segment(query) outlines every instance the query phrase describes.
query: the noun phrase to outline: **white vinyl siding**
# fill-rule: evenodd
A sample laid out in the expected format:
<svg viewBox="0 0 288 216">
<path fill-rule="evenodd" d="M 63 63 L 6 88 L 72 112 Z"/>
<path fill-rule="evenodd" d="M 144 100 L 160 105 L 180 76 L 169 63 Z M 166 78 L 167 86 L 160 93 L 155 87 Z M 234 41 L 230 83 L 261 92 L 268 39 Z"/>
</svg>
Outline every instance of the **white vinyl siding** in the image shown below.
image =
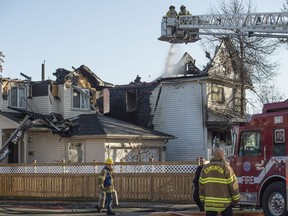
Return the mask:
<svg viewBox="0 0 288 216">
<path fill-rule="evenodd" d="M 86 152 L 85 150 L 86 155 L 85 156 L 86 162 L 95 162 L 93 161 L 101 162 L 105 161 L 105 149 L 106 151 L 105 144 L 105 140 L 100 138 L 101 139 L 87 139 L 86 142 Z"/>
<path fill-rule="evenodd" d="M 16 129 L 19 125 L 18 123 L 7 118 L 1 115 L 0 116 L 0 129 L 14 129 L 14 128 Z"/>
<path fill-rule="evenodd" d="M 60 137 L 49 132 L 41 133 L 37 133 L 29 132 L 27 135 L 32 137 L 32 141 L 27 144 L 27 163 L 33 163 L 33 160 L 36 160 L 38 164 L 39 163 L 59 163 L 63 161 L 61 160 L 65 160 L 65 139 L 60 140 Z M 29 152 L 34 152 L 34 155 L 29 155 Z"/>
<path fill-rule="evenodd" d="M 40 132 L 31 132 L 31 131 L 27 133 L 27 137 L 31 136 L 32 140 L 27 145 L 27 163 L 33 163 L 33 160 L 35 160 L 39 163 L 59 163 L 66 159 L 67 159 L 67 143 L 83 143 L 83 156 L 84 162 L 92 162 L 96 161 L 101 162 L 105 160 L 105 148 L 104 139 L 81 139 L 81 140 L 65 138 L 61 139 L 61 137 L 57 135 L 53 135 L 52 133 L 48 132 L 38 133 Z M 33 152 L 35 155 L 29 155 L 29 152 Z"/>
<path fill-rule="evenodd" d="M 156 130 L 176 136 L 177 139 L 169 141 L 166 145 L 166 161 L 189 161 L 195 159 L 200 156 L 206 156 L 206 142 L 207 130 L 203 123 L 204 123 L 203 116 L 203 109 L 202 100 L 205 100 L 205 96 L 206 92 L 203 86 L 195 80 L 194 82 L 180 82 L 162 83 L 162 88 L 157 107 L 154 114 L 154 118 L 153 122 L 155 131 Z"/>
<path fill-rule="evenodd" d="M 81 114 L 84 114 L 95 113 L 95 111 L 88 109 L 74 109 L 73 106 L 73 102 L 72 98 L 73 92 L 73 87 L 70 86 L 70 87 L 63 85 L 63 87 L 59 87 L 58 90 L 59 95 L 61 95 L 61 99 L 64 98 L 61 101 L 60 105 L 59 110 L 63 110 L 61 114 L 63 114 L 64 119 L 69 118 L 75 117 Z M 89 101 L 89 105 L 90 107 L 90 103 Z"/>
<path fill-rule="evenodd" d="M 15 127 L 16 128 L 17 128 L 19 124 L 1 115 L 0 116 L 0 135 L 1 133 L 0 140 L 0 149 L 4 143 L 3 141 L 3 137 L 6 141 L 11 134 Z M 8 129 L 12 129 L 11 131 L 9 130 L 9 134 L 6 134 L 4 133 L 8 131 Z"/>
<path fill-rule="evenodd" d="M 41 96 L 33 97 L 33 99 L 28 99 L 28 104 L 27 109 L 30 111 L 39 113 L 44 114 L 49 114 L 54 112 L 55 113 L 59 113 L 59 109 L 60 105 L 62 102 L 56 99 L 49 93 L 49 95 L 47 96 Z"/>
<path fill-rule="evenodd" d="M 38 113 L 45 114 L 49 114 L 50 112 L 50 104 L 49 97 L 47 96 L 39 96 L 37 97 L 33 97 L 33 99 L 31 100 L 29 100 L 29 104 L 28 109 L 31 111 Z"/>
</svg>

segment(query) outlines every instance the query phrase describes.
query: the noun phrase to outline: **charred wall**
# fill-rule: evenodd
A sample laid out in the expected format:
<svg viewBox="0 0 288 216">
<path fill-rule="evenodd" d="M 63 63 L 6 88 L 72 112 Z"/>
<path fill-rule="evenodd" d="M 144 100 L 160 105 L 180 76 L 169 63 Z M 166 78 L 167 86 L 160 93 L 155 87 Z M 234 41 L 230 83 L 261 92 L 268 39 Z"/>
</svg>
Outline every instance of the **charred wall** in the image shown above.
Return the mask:
<svg viewBox="0 0 288 216">
<path fill-rule="evenodd" d="M 119 86 L 109 89 L 110 95 L 110 112 L 105 114 L 110 117 L 128 122 L 149 128 L 153 128 L 152 121 L 152 116 L 150 115 L 151 111 L 150 106 L 150 97 L 154 88 L 159 84 L 156 83 L 144 83 L 140 84 L 134 85 Z"/>
</svg>

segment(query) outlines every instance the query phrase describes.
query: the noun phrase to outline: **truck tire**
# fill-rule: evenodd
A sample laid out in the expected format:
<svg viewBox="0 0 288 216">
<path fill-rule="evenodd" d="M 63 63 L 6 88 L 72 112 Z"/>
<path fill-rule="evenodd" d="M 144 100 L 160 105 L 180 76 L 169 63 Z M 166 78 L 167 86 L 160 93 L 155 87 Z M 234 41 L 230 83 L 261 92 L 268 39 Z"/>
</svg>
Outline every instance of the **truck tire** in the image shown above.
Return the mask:
<svg viewBox="0 0 288 216">
<path fill-rule="evenodd" d="M 264 192 L 262 199 L 262 206 L 265 216 L 283 216 L 288 215 L 286 209 L 286 187 L 284 182 L 275 182 L 268 186 Z"/>
</svg>

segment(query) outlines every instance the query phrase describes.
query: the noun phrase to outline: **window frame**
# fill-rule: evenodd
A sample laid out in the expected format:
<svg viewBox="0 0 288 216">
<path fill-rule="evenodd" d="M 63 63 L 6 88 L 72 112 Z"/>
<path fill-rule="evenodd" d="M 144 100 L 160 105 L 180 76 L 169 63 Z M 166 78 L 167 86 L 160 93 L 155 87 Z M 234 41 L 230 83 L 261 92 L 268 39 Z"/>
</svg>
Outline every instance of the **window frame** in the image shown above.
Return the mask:
<svg viewBox="0 0 288 216">
<path fill-rule="evenodd" d="M 66 161 L 69 163 L 84 163 L 85 161 L 85 143 L 83 142 L 66 142 L 65 147 L 66 157 Z M 82 155 L 79 158 L 79 151 Z M 75 155 L 72 155 L 72 151 L 73 153 Z M 76 158 L 77 156 L 77 161 L 75 160 Z M 80 146 L 80 150 L 79 148 Z M 79 160 L 80 159 L 82 160 Z"/>
<path fill-rule="evenodd" d="M 225 100 L 224 95 L 224 88 L 223 86 L 213 85 L 211 87 L 211 100 L 215 102 L 222 103 L 224 103 Z"/>
<path fill-rule="evenodd" d="M 137 90 L 133 90 L 127 91 L 125 93 L 125 110 L 127 113 L 137 111 L 138 109 L 138 90 L 136 89 Z"/>
<path fill-rule="evenodd" d="M 10 88 L 9 93 L 9 106 L 17 108 L 26 108 L 27 106 L 26 97 L 27 99 L 27 88 L 24 86 L 14 86 Z M 20 90 L 23 90 L 23 92 L 20 92 Z M 15 98 L 16 96 L 16 100 L 15 102 Z M 16 89 L 16 92 L 12 92 L 15 91 Z M 16 95 L 13 94 L 17 93 L 16 94 Z M 19 94 L 23 93 L 22 94 L 22 95 Z M 16 104 L 13 103 L 16 102 Z M 23 104 L 23 106 L 20 105 Z M 13 98 L 13 102 L 12 100 Z"/>
<path fill-rule="evenodd" d="M 89 111 L 90 109 L 90 90 L 88 89 L 84 89 L 79 87 L 73 86 L 72 91 L 71 89 L 72 93 L 71 97 L 72 99 L 72 104 L 71 102 L 72 109 L 83 110 Z M 75 93 L 78 93 L 77 98 L 77 104 L 75 104 L 75 101 L 76 97 Z M 84 107 L 83 104 L 86 104 Z"/>
</svg>

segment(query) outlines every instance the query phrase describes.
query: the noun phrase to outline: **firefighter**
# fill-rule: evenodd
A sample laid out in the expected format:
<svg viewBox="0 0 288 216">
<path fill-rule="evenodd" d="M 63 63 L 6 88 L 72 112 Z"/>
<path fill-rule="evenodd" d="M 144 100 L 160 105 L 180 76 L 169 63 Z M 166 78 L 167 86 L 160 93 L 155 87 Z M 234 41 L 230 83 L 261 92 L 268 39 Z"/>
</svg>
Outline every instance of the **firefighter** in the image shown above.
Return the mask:
<svg viewBox="0 0 288 216">
<path fill-rule="evenodd" d="M 179 14 L 177 15 L 180 16 L 184 16 L 191 15 L 190 13 L 186 8 L 186 6 L 182 5 L 181 5 Z M 185 19 L 181 21 L 178 22 L 181 24 L 188 24 L 189 21 Z M 184 40 L 188 39 L 189 36 L 186 30 L 184 33 L 184 38 L 183 38 Z"/>
<path fill-rule="evenodd" d="M 201 172 L 202 169 L 205 163 L 205 159 L 202 157 L 198 158 L 200 159 L 196 158 L 198 159 L 199 165 L 196 170 L 195 175 L 195 176 L 192 182 L 193 184 L 194 190 L 193 194 L 193 198 L 195 202 L 199 208 L 200 211 L 204 211 L 204 207 L 199 197 L 199 180 Z"/>
<path fill-rule="evenodd" d="M 180 9 L 179 16 L 190 15 L 191 15 L 189 11 L 187 9 L 186 11 L 186 6 L 182 5 L 181 5 Z"/>
<path fill-rule="evenodd" d="M 213 159 L 207 164 L 203 167 L 200 175 L 199 184 L 199 189 L 200 199 L 204 205 L 206 213 L 206 216 L 217 216 L 218 212 L 221 212 L 222 216 L 232 216 L 233 212 L 232 207 L 237 204 L 240 198 L 239 189 L 237 179 L 232 169 L 229 164 L 225 161 L 224 156 L 224 150 L 221 148 L 215 148 L 213 154 Z"/>
<path fill-rule="evenodd" d="M 177 17 L 178 14 L 177 13 L 175 9 L 175 6 L 173 5 L 172 4 L 169 8 L 169 10 L 166 14 L 167 17 Z"/>
<path fill-rule="evenodd" d="M 106 202 L 107 214 L 108 215 L 115 215 L 115 212 L 112 211 L 113 198 L 113 194 L 116 192 L 114 188 L 114 179 L 113 168 L 112 166 L 114 163 L 112 158 L 107 158 L 105 161 L 105 165 L 103 169 L 101 171 L 98 177 L 99 188 L 101 192 L 102 196 L 100 194 L 99 202 L 99 206 L 97 207 L 100 213 L 101 208 Z"/>
</svg>

